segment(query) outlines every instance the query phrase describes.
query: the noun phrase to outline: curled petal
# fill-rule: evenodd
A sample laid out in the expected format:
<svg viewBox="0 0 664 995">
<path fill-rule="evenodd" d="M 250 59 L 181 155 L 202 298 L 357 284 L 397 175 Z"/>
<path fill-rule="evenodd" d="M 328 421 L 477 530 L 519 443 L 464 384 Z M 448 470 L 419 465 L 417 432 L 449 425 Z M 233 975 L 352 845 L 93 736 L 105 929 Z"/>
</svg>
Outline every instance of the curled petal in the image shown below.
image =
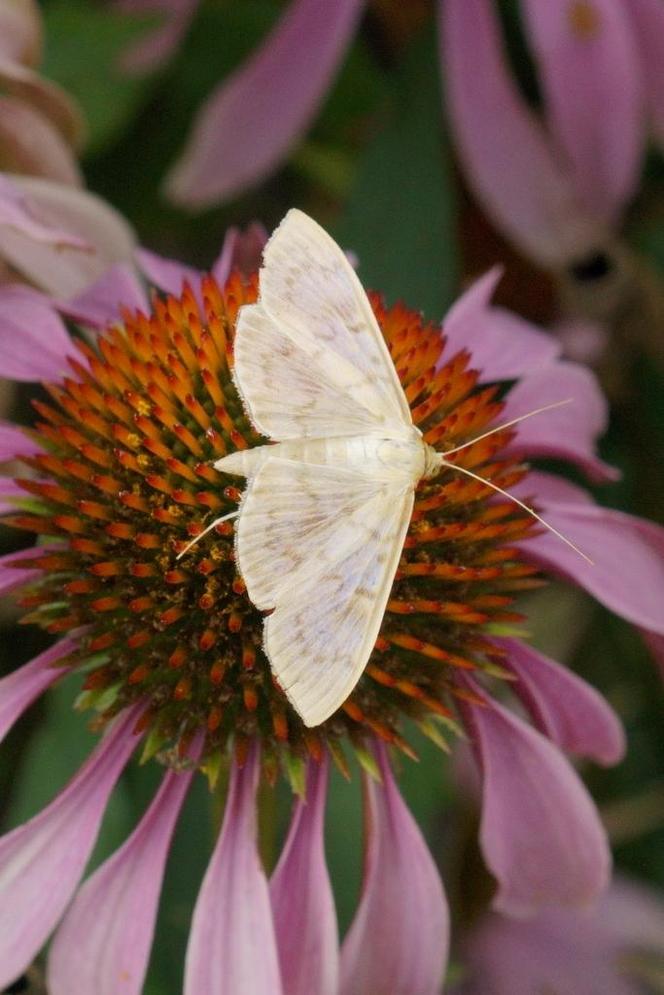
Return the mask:
<svg viewBox="0 0 664 995">
<path fill-rule="evenodd" d="M 200 208 L 232 197 L 250 185 L 257 183 L 277 167 L 306 128 L 321 102 L 352 37 L 364 0 L 338 0 L 334 3 L 323 3 L 319 0 L 293 0 L 274 30 L 250 59 L 215 91 L 199 112 L 183 154 L 167 178 L 165 191 L 173 202 L 193 208 Z"/>
<path fill-rule="evenodd" d="M 604 234 L 596 223 L 583 215 L 570 178 L 557 159 L 544 131 L 521 97 L 507 68 L 491 0 L 440 0 L 442 27 L 441 63 L 445 77 L 448 107 L 458 152 L 467 177 L 474 191 L 499 227 L 539 263 L 554 267 L 590 253 Z"/>
<path fill-rule="evenodd" d="M 545 496 L 540 490 L 540 505 L 546 521 L 577 545 L 593 562 L 589 563 L 555 536 L 545 532 L 522 543 L 524 556 L 569 579 L 587 591 L 608 608 L 637 626 L 664 635 L 664 616 L 662 609 L 664 594 L 664 528 L 623 513 L 589 504 L 559 503 L 542 501 Z"/>
<path fill-rule="evenodd" d="M 31 65 L 37 63 L 41 54 L 42 31 L 40 11 L 35 0 L 15 0 L 15 2 L 3 2 L 0 6 L 0 56 L 15 62 Z"/>
<path fill-rule="evenodd" d="M 471 353 L 473 367 L 481 371 L 483 381 L 512 380 L 550 364 L 560 352 L 560 345 L 554 337 L 536 328 L 518 316 L 506 310 L 490 306 L 490 301 L 502 273 L 501 267 L 494 267 L 471 285 L 452 306 L 443 323 L 443 329 L 448 341 L 444 362 L 452 352 L 466 348 Z"/>
<path fill-rule="evenodd" d="M 78 108 L 69 95 L 56 84 L 43 78 L 33 71 L 13 61 L 0 57 L 0 83 L 5 91 L 24 102 L 40 113 L 59 133 L 64 141 L 73 148 L 78 148 L 81 143 L 84 130 L 83 118 Z"/>
<path fill-rule="evenodd" d="M 270 889 L 283 986 L 285 995 L 338 995 L 338 941 L 335 908 L 324 853 L 324 816 L 327 791 L 328 761 L 320 763 L 311 762 L 309 770 L 306 799 L 298 801 L 281 857 L 270 881 Z"/>
<path fill-rule="evenodd" d="M 108 798 L 137 741 L 132 731 L 138 713 L 133 709 L 118 718 L 107 734 L 65 789 L 44 809 L 28 822 L 0 838 L 0 986 L 5 987 L 21 975 L 40 949 L 60 918 L 78 883 L 95 842 Z"/>
<path fill-rule="evenodd" d="M 616 479 L 619 473 L 599 458 L 595 453 L 596 442 L 606 429 L 608 421 L 608 405 L 593 373 L 585 367 L 567 362 L 556 362 L 521 379 L 508 394 L 501 421 L 507 421 L 530 413 L 541 407 L 561 401 L 570 401 L 560 407 L 540 413 L 519 423 L 514 441 L 508 447 L 511 454 L 523 453 L 531 457 L 555 458 L 575 463 L 583 469 L 592 480 L 601 481 Z"/>
<path fill-rule="evenodd" d="M 52 307 L 40 294 L 19 286 L 0 287 L 0 376 L 20 381 L 58 380 L 66 369 L 66 356 L 74 354 L 74 348 L 64 325 Z"/>
<path fill-rule="evenodd" d="M 662 62 L 664 58 L 664 10 L 659 0 L 626 0 L 626 6 L 637 41 L 641 66 L 644 77 L 646 101 L 654 134 L 660 145 L 664 145 L 664 76 L 662 72 Z"/>
<path fill-rule="evenodd" d="M 132 230 L 120 215 L 102 200 L 89 192 L 43 179 L 13 176 L 0 178 L 0 256 L 27 279 L 48 293 L 63 299 L 75 296 L 96 280 L 115 262 L 130 261 L 133 257 L 135 242 Z M 33 219 L 41 238 L 17 224 L 11 226 L 1 223 L 5 202 L 3 196 L 7 182 L 21 193 L 23 212 Z M 58 237 L 46 239 L 42 235 L 50 231 Z"/>
<path fill-rule="evenodd" d="M 69 640 L 63 640 L 39 655 L 31 661 L 0 680 L 0 740 L 4 739 L 8 731 L 28 707 L 50 686 L 63 674 L 64 669 L 56 664 L 65 657 L 76 650 L 77 644 Z"/>
<path fill-rule="evenodd" d="M 115 263 L 93 284 L 73 299 L 60 305 L 59 310 L 71 319 L 92 329 L 101 329 L 121 319 L 121 309 L 132 311 L 141 310 L 146 311 L 148 307 L 147 297 L 134 270 L 125 263 Z"/>
<path fill-rule="evenodd" d="M 58 930 L 51 947 L 48 965 L 48 988 L 51 995 L 134 995 L 142 993 L 152 941 L 165 865 L 174 828 L 193 773 L 169 771 L 165 776 L 154 800 L 131 836 L 81 887 Z"/>
<path fill-rule="evenodd" d="M 384 747 L 375 748 L 383 782 L 380 786 L 373 781 L 365 781 L 367 813 L 367 835 L 363 891 L 357 912 L 342 946 L 340 995 L 439 995 L 446 966 L 449 934 L 449 915 L 446 901 L 438 872 L 419 829 L 399 793 L 391 771 Z"/>
<path fill-rule="evenodd" d="M 202 885 L 195 907 L 186 958 L 184 995 L 200 995 L 204 992 L 225 995 L 281 995 L 282 989 L 268 887 L 257 849 L 256 803 L 255 796 L 259 769 L 257 748 L 254 747 L 244 767 L 233 766 L 222 829 Z"/>
<path fill-rule="evenodd" d="M 551 130 L 572 166 L 575 185 L 581 201 L 597 216 L 614 223 L 633 192 L 639 177 L 644 135 L 640 68 L 633 30 L 626 7 L 611 0 L 588 0 L 582 3 L 561 3 L 548 0 L 523 0 L 522 7 L 544 93 Z"/>
<path fill-rule="evenodd" d="M 24 101 L 13 97 L 3 96 L 0 100 L 0 168 L 12 172 L 44 177 L 62 183 L 76 186 L 81 184 L 81 174 L 70 146 L 65 142 L 60 133 L 44 115 Z"/>
<path fill-rule="evenodd" d="M 559 750 L 539 733 L 496 703 L 484 697 L 484 706 L 464 704 L 464 718 L 472 734 L 483 777 L 480 842 L 486 864 L 499 885 L 493 906 L 508 915 L 527 916 L 547 905 L 581 906 L 590 904 L 608 884 L 610 869 L 610 853 L 605 833 L 594 805 L 582 782 Z"/>
<path fill-rule="evenodd" d="M 19 186 L 14 176 L 14 181 L 6 176 L 0 174 L 0 225 L 23 235 L 32 241 L 61 248 L 66 246 L 85 251 L 91 251 L 91 245 L 72 233 L 52 225 L 39 214 L 38 206 L 32 203 Z"/>
<path fill-rule="evenodd" d="M 603 697 L 589 684 L 566 668 L 518 640 L 507 639 L 498 641 L 508 650 L 504 662 L 519 678 L 514 690 L 523 700 L 538 728 L 562 749 L 576 755 L 588 757 L 606 766 L 618 763 L 625 753 L 625 735 L 619 719 Z"/>
</svg>

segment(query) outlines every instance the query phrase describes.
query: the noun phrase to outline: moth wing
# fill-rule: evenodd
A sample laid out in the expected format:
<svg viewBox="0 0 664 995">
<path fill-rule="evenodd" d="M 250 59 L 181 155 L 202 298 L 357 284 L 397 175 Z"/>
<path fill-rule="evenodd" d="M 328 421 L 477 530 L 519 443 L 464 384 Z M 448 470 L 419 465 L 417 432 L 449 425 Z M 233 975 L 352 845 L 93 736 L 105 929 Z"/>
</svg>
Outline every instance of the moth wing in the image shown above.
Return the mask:
<svg viewBox="0 0 664 995">
<path fill-rule="evenodd" d="M 409 407 L 387 347 L 366 294 L 345 254 L 331 237 L 312 219 L 299 210 L 290 210 L 265 247 L 260 278 L 260 300 L 265 311 L 290 338 L 308 350 L 315 345 L 324 350 L 324 362 L 331 364 L 349 364 L 363 376 L 367 406 L 395 422 L 410 426 L 412 421 Z"/>
<path fill-rule="evenodd" d="M 283 325 L 274 321 L 260 304 L 243 307 L 239 313 L 234 346 L 234 380 L 251 421 L 262 434 L 279 441 L 305 438 L 363 434 L 381 427 L 391 428 L 391 412 L 380 410 L 381 399 L 366 382 L 364 373 L 311 339 L 301 340 L 289 336 Z"/>
<path fill-rule="evenodd" d="M 411 518 L 414 499 L 414 483 L 395 471 L 394 480 L 376 482 L 370 475 L 337 468 L 270 458 L 249 483 L 237 526 L 237 562 L 251 599 L 259 608 L 272 610 L 264 625 L 264 647 L 277 680 L 306 725 L 319 725 L 344 702 L 361 676 L 377 638 Z"/>
</svg>

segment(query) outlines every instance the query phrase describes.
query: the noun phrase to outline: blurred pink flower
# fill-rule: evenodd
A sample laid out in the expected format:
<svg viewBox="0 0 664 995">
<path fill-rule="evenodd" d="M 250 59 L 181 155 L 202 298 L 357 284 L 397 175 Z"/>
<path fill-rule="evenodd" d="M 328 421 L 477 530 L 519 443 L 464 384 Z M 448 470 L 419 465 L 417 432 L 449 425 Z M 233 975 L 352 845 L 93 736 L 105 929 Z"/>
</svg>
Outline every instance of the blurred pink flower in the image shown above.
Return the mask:
<svg viewBox="0 0 664 995">
<path fill-rule="evenodd" d="M 543 111 L 538 115 L 529 107 L 508 67 L 494 0 L 441 0 L 441 56 L 448 109 L 457 151 L 469 185 L 497 226 L 537 263 L 556 269 L 583 263 L 601 251 L 615 231 L 639 180 L 648 123 L 656 137 L 662 118 L 661 60 L 664 55 L 664 12 L 657 0 L 631 0 L 623 4 L 604 0 L 520 0 L 526 34 L 531 46 L 543 98 Z"/>
<path fill-rule="evenodd" d="M 3 93 L 0 99 L 0 170 L 44 177 L 66 184 L 78 186 L 82 181 L 75 155 L 83 136 L 83 124 L 80 112 L 74 101 L 56 84 L 41 77 L 32 67 L 39 59 L 41 48 L 41 24 L 38 6 L 28 0 L 0 0 L 0 83 Z"/>
<path fill-rule="evenodd" d="M 48 424 L 54 410 L 37 401 L 42 422 L 35 431 L 0 423 L 0 456 L 20 458 L 39 473 L 2 493 L 16 526 L 42 531 L 39 514 L 21 514 L 25 489 L 53 506 L 45 524 L 49 544 L 1 558 L 0 591 L 39 590 L 55 576 L 60 602 L 64 591 L 74 614 L 48 618 L 48 630 L 62 634 L 56 646 L 0 681 L 0 731 L 5 732 L 59 675 L 103 649 L 126 670 L 121 700 L 101 742 L 73 780 L 40 814 L 0 839 L 0 986 L 20 975 L 57 927 L 48 963 L 52 995 L 139 994 L 145 976 L 166 854 L 192 771 L 169 770 L 149 810 L 121 849 L 79 887 L 108 797 L 143 732 L 155 658 L 140 651 L 152 638 L 148 622 L 151 599 L 134 593 L 126 606 L 114 578 L 150 578 L 152 550 L 165 548 L 156 531 L 182 519 L 165 503 L 149 504 L 123 482 L 149 465 L 147 494 L 162 493 L 170 473 L 187 486 L 174 488 L 172 507 L 216 506 L 202 445 L 225 434 L 229 445 L 246 445 L 247 426 L 228 400 L 213 407 L 214 424 L 204 408 L 222 381 L 209 376 L 206 356 L 227 357 L 229 311 L 214 310 L 213 298 L 224 288 L 228 308 L 237 307 L 256 284 L 236 271 L 255 272 L 264 233 L 256 225 L 243 235 L 231 231 L 215 266 L 217 283 L 150 253 L 140 257 L 152 280 L 178 293 L 186 280 L 182 300 L 155 301 L 152 319 L 123 309 L 147 309 L 145 291 L 130 269 L 117 265 L 60 307 L 91 330 L 110 325 L 95 349 L 71 338 L 49 299 L 24 288 L 0 288 L 0 353 L 5 374 L 21 381 L 50 381 L 52 397 L 74 420 Z M 437 995 L 444 970 L 449 930 L 446 901 L 432 858 L 396 787 L 381 737 L 389 735 L 379 722 L 366 727 L 352 711 L 381 779 L 365 779 L 367 841 L 363 889 L 358 911 L 340 950 L 322 843 L 327 774 L 325 738 L 313 743 L 307 770 L 307 804 L 297 801 L 289 835 L 270 883 L 257 854 L 255 794 L 261 761 L 271 764 L 270 752 L 241 734 L 257 708 L 248 694 L 254 648 L 244 646 L 239 680 L 209 671 L 244 703 L 231 721 L 238 736 L 224 821 L 194 912 L 185 973 L 185 995 L 215 990 L 220 995 Z M 497 638 L 465 605 L 452 604 L 482 640 L 482 660 L 513 672 L 509 687 L 534 724 L 494 701 L 479 667 L 451 659 L 450 680 L 481 771 L 483 806 L 480 840 L 486 862 L 497 882 L 497 907 L 523 916 L 549 904 L 589 905 L 608 883 L 611 855 L 592 800 L 564 753 L 588 756 L 602 764 L 617 763 L 624 751 L 624 735 L 613 711 L 585 682 L 519 641 Z M 508 452 L 526 456 L 557 455 L 598 480 L 610 479 L 613 471 L 596 456 L 595 441 L 606 425 L 606 408 L 592 374 L 558 358 L 552 339 L 489 302 L 497 274 L 491 273 L 460 298 L 445 320 L 446 345 L 432 325 L 420 332 L 462 397 L 488 397 L 481 384 L 517 381 L 507 395 L 508 417 L 531 399 L 574 395 L 573 418 L 565 408 L 542 413 L 508 441 Z M 663 637 L 664 529 L 596 505 L 582 489 L 547 474 L 531 473 L 511 490 L 530 500 L 596 562 L 593 568 L 551 535 L 526 532 L 510 506 L 490 501 L 485 537 L 497 556 L 485 577 L 500 576 L 504 558 L 523 572 L 538 564 L 585 589 L 654 638 Z M 154 619 L 161 643 L 157 662 L 175 688 L 171 701 L 187 701 L 191 668 L 177 669 L 215 643 L 206 630 L 181 647 L 177 633 L 178 601 L 169 597 L 190 582 L 188 573 L 159 565 L 167 595 Z M 273 752 L 290 729 L 278 696 L 263 699 L 267 743 Z M 184 746 L 193 758 L 222 718 L 212 708 Z M 219 613 L 238 642 L 243 636 L 232 616 L 243 587 L 234 587 Z M 105 688 L 104 667 L 87 675 L 86 692 L 93 696 Z M 468 352 L 482 371 L 477 384 L 466 368 Z M 132 652 L 112 649 L 120 630 Z M 417 660 L 418 647 L 406 642 L 404 660 Z M 178 441 L 167 451 L 158 424 Z M 212 560 L 194 575 L 203 580 L 216 565 Z M 65 488 L 69 472 L 75 473 L 75 494 Z M 66 573 L 74 554 L 85 566 Z M 99 552 L 104 542 L 116 543 L 108 556 Z M 405 680 L 403 694 L 419 690 Z"/>
<path fill-rule="evenodd" d="M 648 958 L 654 955 L 660 960 L 664 954 L 664 902 L 659 894 L 619 877 L 593 909 L 582 912 L 558 909 L 551 909 L 526 922 L 495 914 L 486 914 L 461 938 L 460 955 L 466 980 L 453 989 L 454 995 L 536 995 L 547 992 L 563 995 L 643 995 Z"/>
</svg>

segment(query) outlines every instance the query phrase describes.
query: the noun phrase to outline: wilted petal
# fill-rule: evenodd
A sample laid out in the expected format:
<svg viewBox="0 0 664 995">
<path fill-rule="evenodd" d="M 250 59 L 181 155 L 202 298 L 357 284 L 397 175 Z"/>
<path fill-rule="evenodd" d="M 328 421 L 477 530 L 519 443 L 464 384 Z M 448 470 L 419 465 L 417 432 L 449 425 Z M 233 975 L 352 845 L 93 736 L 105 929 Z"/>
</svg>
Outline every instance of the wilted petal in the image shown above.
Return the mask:
<svg viewBox="0 0 664 995">
<path fill-rule="evenodd" d="M 646 101 L 652 127 L 656 138 L 660 144 L 664 144 L 664 75 L 662 71 L 662 63 L 664 59 L 664 9 L 659 0 L 626 0 L 625 6 L 630 17 L 632 29 L 636 35 L 642 73 L 644 77 Z"/>
<path fill-rule="evenodd" d="M 59 310 L 72 320 L 94 329 L 102 329 L 121 319 L 121 309 L 147 311 L 148 304 L 145 292 L 133 269 L 124 263 L 118 263 L 113 266 L 81 294 L 69 301 L 59 305 Z"/>
<path fill-rule="evenodd" d="M 591 798 L 575 772 L 559 750 L 539 733 L 499 705 L 483 696 L 484 707 L 464 702 L 464 718 L 471 732 L 483 775 L 480 841 L 485 862 L 499 884 L 493 906 L 508 915 L 527 916 L 547 905 L 589 905 L 608 884 L 610 869 L 610 854 L 605 833 Z"/>
<path fill-rule="evenodd" d="M 35 381 L 59 379 L 67 368 L 65 357 L 76 353 L 64 325 L 52 307 L 40 294 L 19 286 L 0 287 L 0 377 L 22 381 Z"/>
<path fill-rule="evenodd" d="M 0 740 L 4 739 L 5 735 L 26 709 L 51 685 L 62 675 L 66 668 L 54 666 L 60 660 L 76 650 L 77 644 L 69 640 L 63 640 L 39 655 L 31 661 L 0 680 Z"/>
<path fill-rule="evenodd" d="M 369 780 L 365 782 L 367 813 L 367 835 L 363 891 L 357 912 L 342 946 L 340 995 L 439 995 L 446 966 L 449 934 L 449 913 L 438 872 L 417 824 L 400 796 L 383 745 L 376 750 L 383 782 L 382 787 Z"/>
<path fill-rule="evenodd" d="M 320 763 L 311 762 L 308 775 L 306 801 L 298 801 L 281 857 L 270 881 L 270 893 L 274 918 L 284 995 L 338 995 L 338 941 L 335 908 L 324 853 L 324 820 L 328 774 L 328 759 Z"/>
<path fill-rule="evenodd" d="M 0 83 L 5 91 L 28 104 L 56 128 L 66 143 L 75 149 L 80 146 L 84 128 L 83 119 L 78 107 L 67 93 L 55 83 L 42 77 L 30 69 L 14 61 L 0 57 Z"/>
<path fill-rule="evenodd" d="M 198 208 L 229 198 L 262 179 L 279 165 L 306 128 L 321 102 L 352 37 L 364 0 L 338 0 L 334 3 L 322 3 L 318 0 L 292 0 L 291 4 L 273 31 L 256 52 L 206 101 L 198 115 L 183 154 L 165 181 L 167 194 L 175 203 Z"/>
<path fill-rule="evenodd" d="M 136 243 L 132 230 L 120 215 L 100 198 L 88 192 L 43 179 L 13 175 L 3 178 L 20 191 L 29 217 L 37 220 L 44 230 L 59 233 L 66 232 L 72 237 L 68 240 L 60 238 L 55 244 L 42 244 L 45 240 L 36 241 L 34 235 L 15 225 L 11 227 L 0 224 L 0 257 L 8 262 L 27 279 L 54 296 L 65 299 L 80 293 L 103 274 L 113 262 L 131 261 Z M 0 183 L 0 195 L 4 192 L 4 183 Z M 0 197 L 0 210 L 5 206 Z"/>
<path fill-rule="evenodd" d="M 626 7 L 611 0 L 586 0 L 580 3 L 562 3 L 549 0 L 523 0 L 522 6 L 539 76 L 543 86 L 548 119 L 553 133 L 573 168 L 575 185 L 583 204 L 594 214 L 614 223 L 638 182 L 644 134 L 640 67 L 633 33 Z"/>
<path fill-rule="evenodd" d="M 539 490 L 539 505 L 546 520 L 580 548 L 594 562 L 590 563 L 548 531 L 522 543 L 523 554 L 550 570 L 568 578 L 586 590 L 609 609 L 641 628 L 664 634 L 664 531 L 661 527 L 626 514 L 594 505 L 559 504 L 542 500 L 546 496 Z"/>
<path fill-rule="evenodd" d="M 443 28 L 441 56 L 448 106 L 459 156 L 471 186 L 499 227 L 536 260 L 546 265 L 557 266 L 592 252 L 602 235 L 595 223 L 583 216 L 569 176 L 557 160 L 542 128 L 518 92 L 506 64 L 491 0 L 439 0 Z"/>
<path fill-rule="evenodd" d="M 619 762 L 625 752 L 625 735 L 619 719 L 606 701 L 591 685 L 569 670 L 519 640 L 497 640 L 508 651 L 503 663 L 519 677 L 514 690 L 522 698 L 538 728 L 563 750 L 581 756 L 589 757 L 606 766 Z"/>
<path fill-rule="evenodd" d="M 517 426 L 515 439 L 507 449 L 512 454 L 525 454 L 530 457 L 556 458 L 578 464 L 595 481 L 615 480 L 620 473 L 596 456 L 596 441 L 605 432 L 608 422 L 608 404 L 593 373 L 585 367 L 567 362 L 556 362 L 521 379 L 509 392 L 500 420 L 505 422 L 525 415 L 549 404 L 565 401 L 569 403 L 526 419 Z"/>
<path fill-rule="evenodd" d="M 41 53 L 42 32 L 40 10 L 35 0 L 14 0 L 10 2 L 0 2 L 0 55 L 15 62 L 26 64 L 36 64 Z"/>
<path fill-rule="evenodd" d="M 131 836 L 81 887 L 58 930 L 51 947 L 48 964 L 48 988 L 51 995 L 141 995 L 148 964 L 165 865 L 174 828 L 193 773 L 169 771 L 165 776 L 154 800 Z"/>
<path fill-rule="evenodd" d="M 65 184 L 81 185 L 81 176 L 75 156 L 70 146 L 63 138 L 61 134 L 45 116 L 22 99 L 2 95 L 0 99 L 0 170 L 43 177 Z"/>
<path fill-rule="evenodd" d="M 448 342 L 442 362 L 446 362 L 452 353 L 465 348 L 471 353 L 473 367 L 481 372 L 483 381 L 515 379 L 551 363 L 560 352 L 560 346 L 556 338 L 536 328 L 518 316 L 506 310 L 490 306 L 490 300 L 502 275 L 502 267 L 494 267 L 469 287 L 452 306 L 442 325 Z"/>
<path fill-rule="evenodd" d="M 58 922 L 76 887 L 92 850 L 109 796 L 137 741 L 132 731 L 137 719 L 137 711 L 133 709 L 119 718 L 66 788 L 41 812 L 28 822 L 0 838 L 0 985 L 5 987 L 23 973 Z"/>
<path fill-rule="evenodd" d="M 281 995 L 282 989 L 268 887 L 257 849 L 256 801 L 255 796 L 259 771 L 258 752 L 255 746 L 244 768 L 233 764 L 222 829 L 196 902 L 186 958 L 184 995 L 200 995 L 204 992 L 224 995 Z"/>
</svg>

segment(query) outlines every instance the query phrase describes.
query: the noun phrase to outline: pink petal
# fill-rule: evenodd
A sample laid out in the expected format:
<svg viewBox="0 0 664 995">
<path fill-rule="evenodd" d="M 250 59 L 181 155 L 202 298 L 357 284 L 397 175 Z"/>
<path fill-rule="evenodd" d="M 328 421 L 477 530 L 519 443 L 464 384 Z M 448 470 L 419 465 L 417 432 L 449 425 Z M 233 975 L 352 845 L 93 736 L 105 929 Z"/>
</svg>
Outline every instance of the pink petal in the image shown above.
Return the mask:
<svg viewBox="0 0 664 995">
<path fill-rule="evenodd" d="M 591 758 L 606 766 L 618 763 L 624 755 L 626 746 L 624 730 L 617 716 L 603 697 L 583 679 L 519 640 L 498 640 L 508 651 L 503 663 L 519 677 L 514 690 L 521 697 L 537 727 L 561 749 L 574 754 Z"/>
<path fill-rule="evenodd" d="M 121 320 L 121 308 L 133 311 L 141 310 L 146 313 L 148 306 L 147 297 L 133 269 L 125 263 L 117 263 L 112 266 L 94 283 L 79 295 L 67 302 L 59 305 L 59 310 L 72 320 L 94 329 L 102 329 L 115 322 Z"/>
<path fill-rule="evenodd" d="M 50 995 L 141 995 L 148 964 L 164 871 L 173 831 L 193 773 L 193 769 L 186 773 L 168 772 L 149 808 L 130 837 L 82 886 L 58 930 L 51 946 L 48 964 L 48 984 Z"/>
<path fill-rule="evenodd" d="M 214 91 L 199 112 L 183 154 L 166 179 L 166 193 L 175 203 L 192 208 L 201 208 L 232 197 L 247 187 L 258 183 L 278 166 L 306 129 L 324 97 L 353 35 L 364 0 L 338 0 L 334 3 L 322 3 L 318 0 L 293 0 L 270 35 L 243 65 Z"/>
<path fill-rule="evenodd" d="M 0 377 L 23 381 L 58 380 L 67 369 L 66 356 L 76 354 L 65 327 L 54 310 L 40 294 L 19 286 L 0 286 Z"/>
<path fill-rule="evenodd" d="M 581 201 L 593 215 L 614 223 L 634 190 L 639 177 L 644 135 L 640 67 L 633 31 L 626 8 L 612 0 L 596 0 L 583 4 L 552 2 L 548 0 L 523 0 L 522 7 L 544 92 L 551 129 L 572 166 L 575 184 Z"/>
<path fill-rule="evenodd" d="M 255 794 L 259 775 L 258 751 L 255 746 L 243 769 L 233 764 L 222 829 L 196 902 L 186 959 L 184 995 L 200 995 L 205 992 L 223 995 L 281 995 L 282 989 L 267 881 L 258 855 Z"/>
<path fill-rule="evenodd" d="M 66 668 L 53 665 L 77 649 L 77 644 L 70 640 L 63 640 L 42 653 L 29 662 L 0 680 L 0 740 L 4 739 L 8 731 L 28 707 L 51 685 L 65 672 Z"/>
<path fill-rule="evenodd" d="M 602 239 L 602 232 L 580 209 L 570 177 L 556 158 L 543 129 L 520 95 L 507 68 L 491 0 L 439 0 L 442 22 L 441 65 L 445 75 L 447 102 L 458 153 L 470 185 L 499 228 L 536 261 L 548 266 L 557 266 L 590 253 Z"/>
<path fill-rule="evenodd" d="M 505 408 L 500 417 L 500 422 L 506 422 L 558 401 L 571 401 L 561 407 L 538 414 L 521 422 L 516 429 L 516 437 L 508 448 L 509 454 L 525 454 L 529 457 L 555 458 L 575 463 L 595 481 L 613 480 L 619 476 L 619 472 L 598 458 L 595 451 L 597 439 L 605 432 L 608 422 L 608 404 L 593 373 L 585 367 L 567 362 L 556 362 L 521 379 L 507 395 Z"/>
<path fill-rule="evenodd" d="M 30 568 L 30 560 L 45 555 L 50 547 L 35 546 L 19 551 L 0 556 L 0 595 L 4 595 L 27 582 L 35 579 L 35 568 Z M 21 562 L 26 561 L 26 568 L 12 566 Z"/>
<path fill-rule="evenodd" d="M 121 66 L 126 72 L 140 74 L 154 72 L 174 54 L 185 36 L 192 18 L 199 4 L 199 0 L 124 0 L 120 5 L 125 12 L 154 13 L 163 14 L 163 23 L 126 49 L 122 55 Z"/>
<path fill-rule="evenodd" d="M 40 217 L 38 206 L 34 205 L 19 186 L 17 178 L 10 179 L 8 176 L 0 174 L 0 226 L 15 230 L 33 241 L 61 248 L 66 246 L 88 252 L 92 248 L 88 243 L 72 233 L 53 226 Z"/>
<path fill-rule="evenodd" d="M 179 297 L 182 293 L 183 285 L 187 283 L 194 288 L 199 287 L 201 273 L 194 268 L 159 255 L 147 249 L 140 249 L 135 253 L 141 269 L 151 283 L 166 293 Z"/>
<path fill-rule="evenodd" d="M 0 225 L 0 256 L 28 280 L 55 297 L 67 299 L 81 292 L 103 274 L 113 262 L 130 261 L 133 257 L 135 242 L 134 234 L 125 220 L 103 200 L 88 192 L 47 180 L 30 177 L 10 176 L 11 184 L 19 189 L 30 217 L 37 219 L 43 229 L 71 234 L 68 241 L 59 240 L 59 244 L 43 244 L 44 238 L 38 241 L 28 232 Z"/>
<path fill-rule="evenodd" d="M 81 174 L 73 151 L 57 129 L 42 113 L 20 98 L 1 96 L 0 101 L 0 164 L 4 170 L 47 178 L 65 184 L 80 186 L 82 182 Z"/>
<path fill-rule="evenodd" d="M 523 553 L 530 559 L 567 578 L 587 591 L 608 608 L 641 628 L 664 635 L 664 528 L 623 513 L 593 505 L 544 503 L 540 500 L 543 517 L 592 559 L 591 565 L 554 535 L 544 533 L 522 543 Z"/>
<path fill-rule="evenodd" d="M 228 230 L 225 237 L 221 252 L 212 268 L 212 274 L 219 285 L 223 286 L 234 268 L 238 269 L 245 275 L 250 275 L 258 270 L 261 263 L 263 250 L 268 238 L 267 233 L 263 225 L 257 222 L 253 222 L 243 231 L 234 227 Z"/>
<path fill-rule="evenodd" d="M 632 29 L 635 32 L 645 87 L 647 106 L 655 136 L 660 145 L 664 143 L 664 76 L 662 72 L 662 62 L 664 58 L 664 10 L 659 0 L 626 0 L 626 9 L 630 17 Z"/>
<path fill-rule="evenodd" d="M 590 493 L 562 477 L 540 471 L 536 470 L 529 472 L 522 482 L 510 488 L 510 492 L 524 499 L 534 500 L 538 504 L 546 505 L 553 503 L 594 504 L 594 500 Z"/>
<path fill-rule="evenodd" d="M 22 429 L 18 426 L 4 421 L 0 421 L 0 463 L 8 462 L 19 456 L 28 456 L 42 453 L 43 449 Z"/>
<path fill-rule="evenodd" d="M 65 789 L 41 812 L 28 822 L 0 838 L 0 984 L 4 987 L 21 975 L 34 958 L 59 920 L 77 885 L 94 844 L 108 798 L 136 743 L 132 730 L 137 718 L 136 708 L 118 718 L 107 734 Z"/>
<path fill-rule="evenodd" d="M 472 367 L 481 371 L 483 381 L 511 380 L 532 372 L 552 362 L 560 352 L 560 345 L 554 337 L 538 329 L 518 316 L 503 309 L 490 306 L 490 300 L 502 275 L 502 267 L 494 267 L 470 286 L 458 299 L 447 314 L 442 327 L 448 341 L 442 362 L 446 362 L 451 354 L 462 349 L 470 350 Z"/>
<path fill-rule="evenodd" d="M 417 824 L 399 794 L 384 747 L 375 747 L 383 782 L 381 787 L 371 780 L 364 780 L 367 811 L 367 835 L 363 891 L 357 912 L 342 946 L 340 995 L 439 995 L 446 966 L 449 935 L 449 912 L 438 872 Z"/>
<path fill-rule="evenodd" d="M 338 940 L 335 908 L 324 853 L 324 819 L 328 777 L 328 761 L 320 763 L 310 763 L 306 800 L 297 802 L 289 833 L 279 861 L 270 882 L 270 891 L 284 992 L 289 995 L 338 995 Z"/>
<path fill-rule="evenodd" d="M 564 357 L 573 361 L 593 366 L 599 363 L 609 344 L 610 336 L 608 328 L 598 322 L 577 318 L 568 317 L 559 319 L 551 326 L 551 330 L 561 344 Z"/>
<path fill-rule="evenodd" d="M 605 833 L 589 793 L 560 751 L 539 733 L 499 705 L 485 697 L 485 707 L 468 703 L 463 705 L 464 717 L 472 734 L 483 777 L 483 793 L 480 840 L 485 862 L 499 884 L 493 906 L 509 915 L 526 916 L 549 904 L 580 906 L 590 904 L 607 885 L 610 871 L 610 853 Z"/>
</svg>

